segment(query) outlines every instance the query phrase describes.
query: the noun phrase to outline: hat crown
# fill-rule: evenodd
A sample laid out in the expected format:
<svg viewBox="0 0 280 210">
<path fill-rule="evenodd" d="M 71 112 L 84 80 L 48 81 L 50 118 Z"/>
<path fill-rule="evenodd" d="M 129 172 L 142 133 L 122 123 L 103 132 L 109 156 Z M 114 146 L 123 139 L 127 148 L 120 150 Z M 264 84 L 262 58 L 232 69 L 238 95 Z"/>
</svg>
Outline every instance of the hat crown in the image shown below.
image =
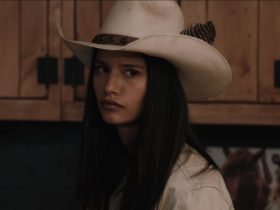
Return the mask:
<svg viewBox="0 0 280 210">
<path fill-rule="evenodd" d="M 127 1 L 123 0 L 115 3 L 109 12 L 99 32 L 100 34 L 104 33 L 111 34 L 116 34 L 129 36 L 139 38 L 152 35 L 176 33 L 177 34 L 181 32 L 184 27 L 184 16 L 181 9 L 175 0 L 157 1 L 139 1 L 131 0 Z"/>
</svg>

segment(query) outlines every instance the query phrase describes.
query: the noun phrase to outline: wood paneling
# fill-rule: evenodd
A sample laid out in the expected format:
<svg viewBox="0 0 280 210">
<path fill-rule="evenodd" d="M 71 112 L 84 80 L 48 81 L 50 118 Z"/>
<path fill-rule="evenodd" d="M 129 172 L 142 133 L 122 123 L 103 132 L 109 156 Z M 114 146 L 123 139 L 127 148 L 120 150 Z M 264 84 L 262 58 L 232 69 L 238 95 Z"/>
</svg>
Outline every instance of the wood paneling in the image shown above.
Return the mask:
<svg viewBox="0 0 280 210">
<path fill-rule="evenodd" d="M 0 79 L 0 97 L 17 97 L 19 93 L 18 88 L 19 90 L 19 29 L 19 1 L 2 1 L 0 4 L 0 26 L 1 30 L 0 35 Z"/>
<path fill-rule="evenodd" d="M 64 121 L 82 121 L 84 113 L 84 103 L 82 102 L 64 102 L 62 111 L 61 118 Z"/>
<path fill-rule="evenodd" d="M 77 4 L 77 16 L 76 14 L 77 22 L 77 39 L 82 40 L 89 42 L 91 42 L 93 38 L 96 34 L 98 32 L 100 19 L 100 3 L 97 1 L 78 1 Z"/>
<path fill-rule="evenodd" d="M 260 1 L 259 4 L 260 4 L 259 27 L 259 88 L 258 86 L 259 91 L 260 101 L 265 102 L 280 102 L 280 88 L 274 88 L 274 63 L 276 60 L 280 61 L 280 18 L 279 14 L 280 8 L 280 1 Z"/>
<path fill-rule="evenodd" d="M 61 52 L 60 48 L 61 42 L 57 34 L 55 23 L 55 18 L 60 16 L 61 4 L 60 0 L 48 1 L 24 1 L 16 2 L 16 1 L 1 3 L 1 8 L 4 4 L 6 11 L 0 14 L 0 16 L 5 14 L 7 22 L 11 24 L 7 29 L 8 33 L 14 30 L 15 26 L 19 29 L 6 38 L 8 45 L 10 41 L 10 38 L 15 39 L 13 44 L 10 43 L 11 48 L 14 52 L 14 55 L 8 51 L 6 55 L 12 64 L 20 65 L 20 69 L 15 70 L 11 67 L 11 69 L 1 69 L 4 76 L 6 72 L 9 76 L 9 70 L 14 73 L 14 75 L 20 94 L 15 95 L 18 97 L 12 99 L 6 98 L 0 98 L 0 120 L 49 120 L 56 121 L 60 119 L 60 90 L 59 85 L 50 85 L 48 88 L 44 85 L 39 85 L 37 81 L 37 57 L 44 57 L 48 52 L 50 56 L 60 58 Z M 8 89 L 14 87 L 14 80 L 8 80 L 11 84 L 6 83 Z M 13 3 L 19 6 L 11 7 L 7 7 L 7 5 Z M 17 50 L 14 45 L 19 45 Z M 12 37 L 16 34 L 17 38 Z M 11 17 L 7 17 L 9 13 Z M 15 16 L 17 20 L 13 20 Z"/>
<path fill-rule="evenodd" d="M 219 96 L 210 98 L 213 100 L 242 101 L 257 101 L 257 35 L 258 5 L 257 1 L 253 0 L 251 1 L 208 1 L 208 19 L 213 21 L 216 27 L 217 35 L 214 45 L 228 60 L 233 72 L 233 79 L 229 89 Z"/>
<path fill-rule="evenodd" d="M 242 104 L 238 103 L 234 104 L 222 104 L 224 103 L 216 104 L 204 104 L 189 104 L 190 116 L 190 122 L 198 124 L 225 124 L 248 125 L 280 125 L 280 108 L 279 104 Z"/>
<path fill-rule="evenodd" d="M 189 26 L 193 24 L 200 23 L 205 23 L 206 19 L 206 1 L 204 0 L 196 1 L 198 0 L 190 0 L 186 1 L 181 1 L 181 7 L 183 11 L 185 19 L 185 26 L 186 28 Z"/>
<path fill-rule="evenodd" d="M 53 1 L 49 1 L 49 8 L 47 16 L 48 20 L 48 31 L 49 29 L 48 38 L 48 54 L 52 57 L 54 57 L 58 59 L 58 84 L 54 84 L 49 86 L 48 89 L 48 97 L 49 105 L 48 112 L 53 112 L 57 117 L 57 121 L 60 117 L 60 113 L 61 93 L 62 71 L 61 70 L 61 46 L 61 40 L 57 33 L 56 20 L 60 20 L 61 18 L 61 1 L 59 0 L 51 0 Z"/>
<path fill-rule="evenodd" d="M 0 100 L 0 119 L 3 120 L 21 120 L 28 121 L 26 120 L 47 121 L 56 121 L 60 120 L 59 110 L 57 104 L 46 100 L 42 100 L 26 99 L 14 100 L 9 99 L 5 100 Z"/>
<path fill-rule="evenodd" d="M 62 1 L 62 19 L 61 23 L 66 37 L 69 39 L 74 39 L 74 2 L 73 0 L 69 0 L 67 1 Z M 72 101 L 74 101 L 74 94 L 73 87 L 69 85 L 62 85 L 62 103 Z M 64 81 L 64 59 L 69 58 L 73 56 L 73 54 L 63 43 L 62 48 L 62 73 L 63 83 Z"/>
<path fill-rule="evenodd" d="M 31 97 L 33 98 L 38 97 L 47 97 L 47 91 L 45 85 L 38 84 L 37 75 L 37 58 L 46 56 L 48 51 L 47 46 L 47 39 L 48 35 L 47 24 L 47 1 L 21 1 L 21 29 L 20 33 L 21 37 L 20 41 L 21 45 L 20 58 L 20 65 L 21 69 L 20 80 L 20 97 Z"/>
</svg>

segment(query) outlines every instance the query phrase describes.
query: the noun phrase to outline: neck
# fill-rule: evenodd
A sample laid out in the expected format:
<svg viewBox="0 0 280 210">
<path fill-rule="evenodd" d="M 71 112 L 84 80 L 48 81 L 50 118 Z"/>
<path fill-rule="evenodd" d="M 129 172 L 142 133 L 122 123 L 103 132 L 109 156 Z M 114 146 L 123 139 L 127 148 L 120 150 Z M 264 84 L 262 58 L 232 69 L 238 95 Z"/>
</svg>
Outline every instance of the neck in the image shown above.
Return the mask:
<svg viewBox="0 0 280 210">
<path fill-rule="evenodd" d="M 132 123 L 132 124 L 119 125 L 115 126 L 117 127 L 117 130 L 123 144 L 128 148 L 130 144 L 131 143 L 132 143 L 136 136 L 138 129 L 138 125 L 136 123 Z"/>
</svg>

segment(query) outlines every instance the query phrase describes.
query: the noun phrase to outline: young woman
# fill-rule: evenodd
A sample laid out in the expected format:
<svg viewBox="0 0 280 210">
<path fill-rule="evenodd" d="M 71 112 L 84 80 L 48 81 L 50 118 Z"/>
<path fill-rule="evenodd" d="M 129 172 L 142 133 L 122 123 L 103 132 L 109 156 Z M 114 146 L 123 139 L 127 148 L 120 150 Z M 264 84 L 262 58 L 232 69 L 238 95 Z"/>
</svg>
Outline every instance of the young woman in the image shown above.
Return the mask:
<svg viewBox="0 0 280 210">
<path fill-rule="evenodd" d="M 214 32 L 212 24 L 200 25 L 184 32 L 183 27 L 183 15 L 181 9 L 175 1 L 117 1 L 111 10 L 104 24 L 91 43 L 69 40 L 64 37 L 59 26 L 60 34 L 65 43 L 84 64 L 90 67 L 84 118 L 85 131 L 84 135 L 81 182 L 81 209 L 108 210 L 150 210 L 154 209 L 167 210 L 202 210 L 206 209 L 225 210 L 233 210 L 232 203 L 222 178 L 214 162 L 195 141 L 191 133 L 189 126 L 186 98 L 200 98 L 216 94 L 224 90 L 231 80 L 231 73 L 228 63 L 220 53 L 208 43 L 213 43 Z"/>
</svg>

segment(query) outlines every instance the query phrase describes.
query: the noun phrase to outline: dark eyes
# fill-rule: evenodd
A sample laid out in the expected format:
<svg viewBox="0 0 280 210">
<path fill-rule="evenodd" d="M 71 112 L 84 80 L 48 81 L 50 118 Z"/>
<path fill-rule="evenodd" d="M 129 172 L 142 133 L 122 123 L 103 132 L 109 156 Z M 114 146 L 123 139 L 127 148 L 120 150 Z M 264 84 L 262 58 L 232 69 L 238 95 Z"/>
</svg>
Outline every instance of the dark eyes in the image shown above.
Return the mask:
<svg viewBox="0 0 280 210">
<path fill-rule="evenodd" d="M 98 73 L 108 73 L 109 72 L 108 68 L 101 66 L 96 65 L 95 68 L 95 72 Z"/>
<path fill-rule="evenodd" d="M 135 70 L 127 70 L 125 71 L 128 76 L 134 76 L 138 74 L 139 74 L 139 72 Z"/>
</svg>

